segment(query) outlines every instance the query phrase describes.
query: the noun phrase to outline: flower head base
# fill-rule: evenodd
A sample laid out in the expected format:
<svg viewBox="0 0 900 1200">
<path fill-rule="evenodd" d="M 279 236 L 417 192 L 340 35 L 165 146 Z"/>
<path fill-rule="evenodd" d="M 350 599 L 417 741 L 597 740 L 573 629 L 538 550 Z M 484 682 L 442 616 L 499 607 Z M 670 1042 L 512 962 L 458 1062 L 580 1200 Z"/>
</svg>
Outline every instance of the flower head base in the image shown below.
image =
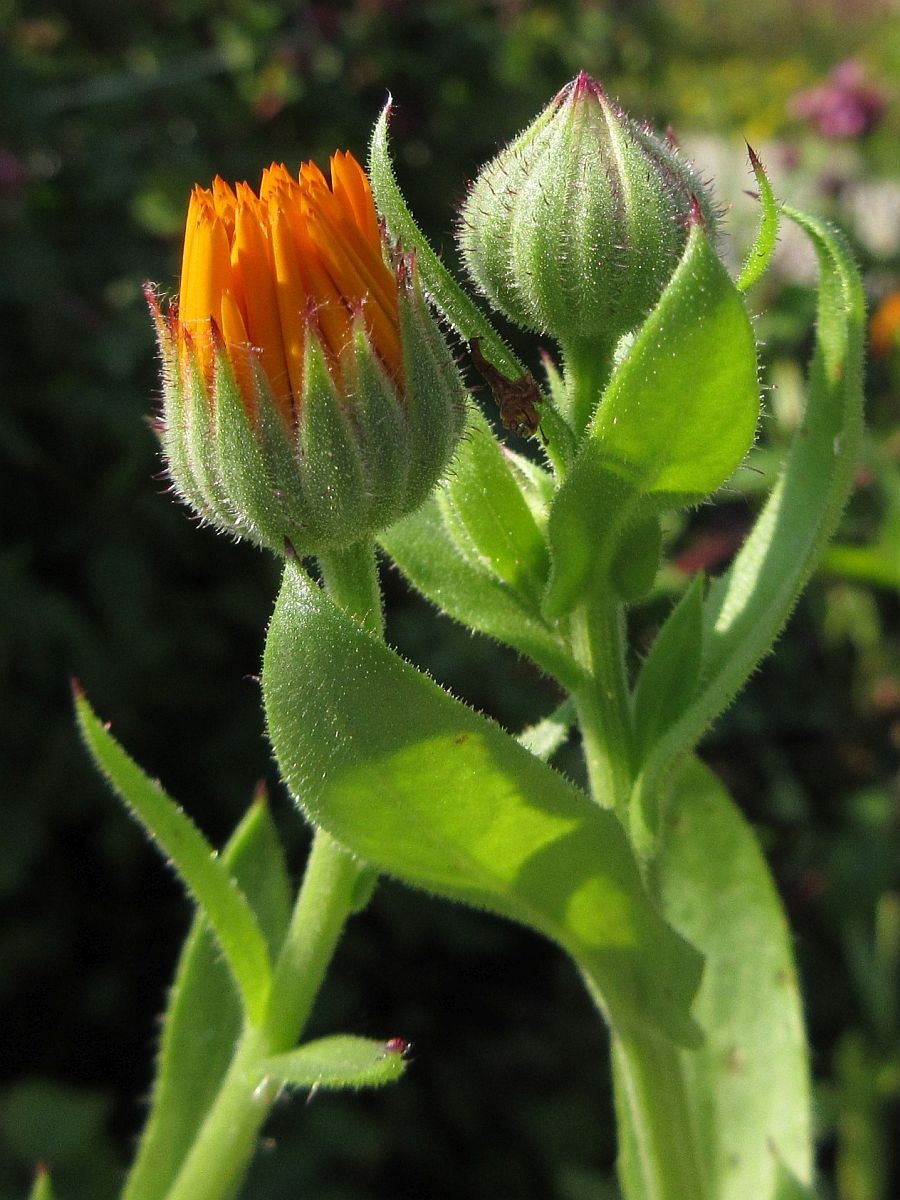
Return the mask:
<svg viewBox="0 0 900 1200">
<path fill-rule="evenodd" d="M 297 178 L 275 163 L 264 172 L 258 194 L 245 182 L 233 188 L 217 177 L 210 190 L 195 186 L 188 210 L 179 304 L 165 315 L 150 292 L 164 361 L 163 446 L 176 490 L 205 517 L 224 529 L 280 551 L 288 539 L 299 553 L 320 553 L 372 535 L 420 504 L 446 467 L 462 428 L 465 394 L 448 351 L 427 308 L 408 258 L 388 267 L 368 179 L 350 153 L 332 156 L 330 183 L 313 163 L 303 164 Z"/>
<path fill-rule="evenodd" d="M 523 133 L 483 168 L 472 186 L 461 214 L 460 241 L 468 271 L 498 309 L 519 325 L 555 336 L 565 349 L 597 338 L 608 345 L 640 323 L 658 299 L 678 263 L 687 240 L 693 207 L 698 204 L 707 228 L 715 229 L 715 218 L 702 183 L 669 143 L 660 139 L 614 104 L 596 81 L 583 72 L 565 87 Z"/>
</svg>

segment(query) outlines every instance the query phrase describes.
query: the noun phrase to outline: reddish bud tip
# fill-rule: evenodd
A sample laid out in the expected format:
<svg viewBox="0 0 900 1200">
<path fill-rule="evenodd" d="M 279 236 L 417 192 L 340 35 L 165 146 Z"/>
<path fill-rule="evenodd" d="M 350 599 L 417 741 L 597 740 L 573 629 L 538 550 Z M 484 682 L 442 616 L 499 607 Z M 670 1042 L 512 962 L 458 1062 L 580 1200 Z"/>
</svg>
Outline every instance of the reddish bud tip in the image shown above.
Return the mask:
<svg viewBox="0 0 900 1200">
<path fill-rule="evenodd" d="M 266 808 L 268 805 L 268 790 L 265 781 L 261 779 L 257 783 L 254 790 L 252 805 L 258 808 Z"/>
<path fill-rule="evenodd" d="M 558 105 L 568 101 L 577 102 L 589 97 L 599 100 L 606 100 L 606 94 L 600 83 L 582 69 L 573 81 L 564 86 L 556 96 L 553 103 Z"/>
<path fill-rule="evenodd" d="M 408 1041 L 400 1037 L 395 1037 L 388 1040 L 384 1043 L 384 1049 L 386 1054 L 394 1054 L 398 1055 L 404 1059 L 408 1057 L 412 1049 L 412 1044 Z"/>
<path fill-rule="evenodd" d="M 160 319 L 162 315 L 158 296 L 155 285 L 149 281 L 145 281 L 142 287 L 143 294 L 154 319 Z"/>
<path fill-rule="evenodd" d="M 414 247 L 413 249 L 399 253 L 396 259 L 396 276 L 399 287 L 407 291 L 412 282 L 416 267 L 416 253 Z"/>
<path fill-rule="evenodd" d="M 210 337 L 215 353 L 225 353 L 225 341 L 220 327 L 215 318 L 211 316 L 209 320 Z"/>
<path fill-rule="evenodd" d="M 691 194 L 690 201 L 690 210 L 688 222 L 689 227 L 697 225 L 705 228 L 705 221 L 701 206 L 696 195 Z"/>
<path fill-rule="evenodd" d="M 763 169 L 761 161 L 752 146 L 748 143 L 746 143 L 749 159 L 752 167 L 755 172 Z"/>
<path fill-rule="evenodd" d="M 285 559 L 294 562 L 298 562 L 298 556 L 292 542 L 289 538 L 285 537 L 284 542 L 284 555 Z"/>
<path fill-rule="evenodd" d="M 77 702 L 83 699 L 85 694 L 79 679 L 74 675 L 70 677 L 70 684 L 73 700 Z"/>
</svg>

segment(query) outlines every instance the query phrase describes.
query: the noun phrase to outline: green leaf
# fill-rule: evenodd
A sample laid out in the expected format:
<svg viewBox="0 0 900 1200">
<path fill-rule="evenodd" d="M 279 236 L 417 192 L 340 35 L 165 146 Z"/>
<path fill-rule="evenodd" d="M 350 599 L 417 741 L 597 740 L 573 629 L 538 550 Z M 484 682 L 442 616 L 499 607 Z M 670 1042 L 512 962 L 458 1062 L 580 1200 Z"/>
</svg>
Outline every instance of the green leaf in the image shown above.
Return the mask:
<svg viewBox="0 0 900 1200">
<path fill-rule="evenodd" d="M 777 1174 L 773 1200 L 817 1200 L 817 1193 L 812 1186 L 800 1182 L 794 1174 L 784 1167 L 783 1163 L 779 1160 L 777 1168 Z"/>
<path fill-rule="evenodd" d="M 262 1066 L 268 1079 L 279 1084 L 305 1088 L 343 1089 L 379 1086 L 396 1081 L 404 1072 L 406 1065 L 401 1048 L 395 1048 L 391 1043 L 349 1035 L 336 1035 L 319 1039 L 301 1046 L 295 1050 L 264 1060 Z"/>
<path fill-rule="evenodd" d="M 75 691 L 76 712 L 84 740 L 97 766 L 177 871 L 188 891 L 210 923 L 238 988 L 249 1019 L 256 1025 L 263 1017 L 271 980 L 271 963 L 265 939 L 250 905 L 211 846 L 183 810 L 153 781 L 148 778 L 120 746 L 93 712 L 82 692 Z"/>
<path fill-rule="evenodd" d="M 481 560 L 488 570 L 523 596 L 531 599 L 536 613 L 549 571 L 549 558 L 544 535 L 538 527 L 511 466 L 507 461 L 486 420 L 473 406 L 470 410 L 466 435 L 458 447 L 451 472 L 443 491 Z"/>
<path fill-rule="evenodd" d="M 589 437 L 590 455 L 630 482 L 642 492 L 692 496 L 707 495 L 725 481 L 750 448 L 757 424 L 759 405 L 755 340 L 747 311 L 702 225 L 693 225 L 682 260 L 663 294 L 616 371 L 591 422 Z"/>
<path fill-rule="evenodd" d="M 652 513 L 630 526 L 627 536 L 620 544 L 612 557 L 609 568 L 609 580 L 615 595 L 627 602 L 634 602 L 651 590 L 659 570 L 662 547 L 662 533 L 658 516 Z"/>
<path fill-rule="evenodd" d="M 543 932 L 569 951 L 602 995 L 613 1025 L 637 1024 L 689 1045 L 696 1037 L 689 1010 L 702 964 L 690 946 L 667 929 L 647 897 L 630 847 L 616 818 L 524 749 L 496 725 L 464 706 L 354 623 L 291 562 L 270 626 L 264 659 L 263 688 L 269 731 L 283 777 L 310 819 L 367 862 L 420 888 L 508 916 Z"/>
<path fill-rule="evenodd" d="M 693 747 L 709 725 L 732 699 L 776 640 L 835 529 L 852 486 L 862 439 L 862 361 L 865 309 L 860 277 L 841 235 L 825 224 L 785 206 L 782 211 L 804 229 L 814 244 L 821 266 L 815 351 L 809 370 L 807 407 L 788 459 L 768 500 L 730 570 L 712 584 L 705 607 L 704 657 L 698 694 L 650 754 L 636 794 L 651 830 L 655 826 L 654 810 L 672 775 L 674 762 Z"/>
<path fill-rule="evenodd" d="M 641 493 L 626 480 L 610 471 L 588 454 L 586 445 L 558 492 L 550 513 L 548 535 L 551 553 L 551 574 L 543 601 L 543 613 L 549 625 L 564 618 L 596 588 L 606 582 L 617 555 L 623 550 L 628 528 L 650 514 L 641 506 Z"/>
<path fill-rule="evenodd" d="M 576 687 L 580 678 L 578 670 L 562 640 L 554 629 L 533 606 L 474 558 L 463 554 L 450 529 L 438 498 L 433 495 L 423 506 L 379 536 L 379 542 L 416 589 L 445 613 L 469 627 L 517 649 L 571 691 Z"/>
<path fill-rule="evenodd" d="M 533 460 L 516 453 L 504 445 L 503 450 L 504 457 L 509 465 L 536 522 L 541 529 L 545 528 L 550 506 L 556 489 L 556 483 L 552 474 Z"/>
<path fill-rule="evenodd" d="M 373 131 L 369 155 L 369 175 L 376 205 L 391 235 L 405 251 L 415 251 L 416 267 L 428 296 L 451 325 L 466 339 L 481 338 L 482 352 L 495 366 L 511 379 L 521 376 L 525 369 L 504 341 L 500 338 L 479 308 L 455 281 L 432 248 L 411 214 L 396 181 L 390 152 L 388 128 L 392 105 L 390 99 L 383 109 Z"/>
<path fill-rule="evenodd" d="M 52 1187 L 49 1170 L 42 1164 L 37 1167 L 32 1188 L 29 1194 L 29 1200 L 55 1200 L 55 1194 Z"/>
<path fill-rule="evenodd" d="M 545 601 L 545 614 L 562 617 L 606 577 L 616 554 L 627 542 L 629 531 L 657 512 L 697 501 L 724 483 L 752 445 L 759 409 L 755 340 L 745 306 L 701 225 L 692 226 L 683 258 L 660 299 L 617 368 L 592 419 L 585 442 L 551 509 L 549 528 L 553 572 Z"/>
<path fill-rule="evenodd" d="M 866 545 L 834 544 L 827 547 L 822 558 L 821 566 L 828 574 L 880 587 L 900 589 L 900 556 L 894 548 L 888 548 L 881 544 Z"/>
<path fill-rule="evenodd" d="M 694 1012 L 706 1036 L 701 1048 L 678 1054 L 686 1099 L 707 1184 L 704 1194 L 719 1200 L 779 1200 L 797 1194 L 786 1189 L 790 1177 L 809 1182 L 812 1171 L 810 1083 L 802 1011 L 789 929 L 776 891 L 754 834 L 711 771 L 693 760 L 682 773 L 662 838 L 657 868 L 662 911 L 675 928 L 707 956 Z M 626 1190 L 628 1200 L 643 1200 L 645 1193 L 634 1179 Z"/>
<path fill-rule="evenodd" d="M 154 1200 L 165 1195 L 191 1145 L 229 1064 L 243 1024 L 238 996 L 207 920 L 196 914 L 182 951 L 164 1019 L 150 1114 L 141 1138 L 139 1150 L 122 1195 L 122 1200 Z M 279 950 L 290 917 L 291 888 L 279 839 L 264 798 L 259 796 L 223 850 L 222 861 L 253 907 L 273 959 Z"/>
<path fill-rule="evenodd" d="M 757 282 L 767 270 L 776 246 L 779 226 L 779 215 L 778 206 L 764 167 L 755 152 L 748 144 L 747 148 L 758 186 L 761 209 L 760 220 L 756 236 L 750 249 L 736 285 L 739 291 L 745 292 Z"/>
<path fill-rule="evenodd" d="M 517 738 L 519 744 L 543 761 L 548 761 L 559 748 L 565 743 L 576 720 L 576 710 L 574 700 L 567 696 L 549 716 L 522 731 Z"/>
<path fill-rule="evenodd" d="M 634 697 L 635 748 L 640 762 L 656 740 L 673 724 L 696 693 L 702 657 L 703 637 L 703 608 L 704 576 L 698 572 L 658 633 L 638 675 Z"/>
</svg>

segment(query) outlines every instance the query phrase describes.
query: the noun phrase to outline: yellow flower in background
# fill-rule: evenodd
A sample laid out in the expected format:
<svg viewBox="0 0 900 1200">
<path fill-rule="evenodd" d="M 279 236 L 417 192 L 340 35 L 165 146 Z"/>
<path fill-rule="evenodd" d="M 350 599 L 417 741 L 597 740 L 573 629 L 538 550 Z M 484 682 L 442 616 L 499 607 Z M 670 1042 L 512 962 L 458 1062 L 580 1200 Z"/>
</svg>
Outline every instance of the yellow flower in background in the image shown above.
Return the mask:
<svg viewBox="0 0 900 1200">
<path fill-rule="evenodd" d="M 350 344 L 354 317 L 361 314 L 376 353 L 397 386 L 403 387 L 403 364 L 399 324 L 398 282 L 382 257 L 381 236 L 368 179 L 351 153 L 337 152 L 330 160 L 330 183 L 314 163 L 305 163 L 295 178 L 284 165 L 273 164 L 263 172 L 259 195 L 245 182 L 233 188 L 217 176 L 209 190 L 196 185 L 191 196 L 185 234 L 179 304 L 179 355 L 184 366 L 195 353 L 205 378 L 211 383 L 217 342 L 220 337 L 251 412 L 256 411 L 252 356 L 258 360 L 280 413 L 289 421 L 297 420 L 302 402 L 305 344 L 312 329 L 320 341 L 336 383 L 343 383 L 342 359 Z"/>
</svg>

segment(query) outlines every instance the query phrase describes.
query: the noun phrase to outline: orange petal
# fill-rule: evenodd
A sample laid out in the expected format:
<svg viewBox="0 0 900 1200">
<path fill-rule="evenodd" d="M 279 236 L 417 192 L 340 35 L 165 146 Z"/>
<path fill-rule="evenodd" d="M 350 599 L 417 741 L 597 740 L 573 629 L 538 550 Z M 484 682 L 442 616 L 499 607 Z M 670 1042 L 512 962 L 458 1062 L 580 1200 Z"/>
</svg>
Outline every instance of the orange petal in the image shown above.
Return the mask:
<svg viewBox="0 0 900 1200">
<path fill-rule="evenodd" d="M 228 239 L 224 224 L 216 217 L 211 215 L 211 207 L 201 206 L 201 215 L 194 228 L 191 242 L 189 262 L 181 282 L 180 307 L 180 321 L 190 333 L 206 379 L 211 379 L 213 360 L 213 341 L 209 319 L 220 315 L 222 294 L 228 289 L 231 275 Z"/>
<path fill-rule="evenodd" d="M 223 222 L 230 240 L 233 238 L 236 198 L 232 188 L 218 176 L 213 180 L 212 193 L 216 214 Z"/>
<path fill-rule="evenodd" d="M 262 227 L 259 218 L 259 201 L 254 197 L 255 205 L 246 204 L 240 196 L 236 213 L 234 245 L 240 276 L 247 322 L 247 329 L 252 345 L 259 350 L 261 364 L 270 383 L 276 401 L 286 417 L 290 420 L 291 410 L 290 382 L 285 358 L 274 274 L 271 267 L 267 228 Z"/>
<path fill-rule="evenodd" d="M 316 244 L 312 238 L 307 224 L 299 214 L 288 213 L 304 277 L 308 282 L 308 294 L 315 307 L 316 322 L 331 365 L 337 371 L 340 356 L 350 340 L 351 321 L 349 312 L 322 261 Z"/>
<path fill-rule="evenodd" d="M 352 213 L 327 189 L 317 189 L 314 194 L 307 195 L 307 203 L 328 227 L 328 238 L 339 254 L 350 259 L 356 272 L 364 282 L 360 296 L 372 292 L 387 314 L 397 317 L 397 285 L 391 272 L 383 262 L 380 235 L 373 246 L 365 237 L 356 224 Z"/>
<path fill-rule="evenodd" d="M 308 295 L 298 261 L 296 244 L 288 218 L 281 208 L 275 208 L 271 220 L 271 239 L 273 251 L 276 288 L 284 348 L 295 413 L 299 408 L 302 392 L 306 313 Z"/>
<path fill-rule="evenodd" d="M 235 373 L 245 405 L 251 417 L 255 415 L 256 403 L 251 347 L 241 311 L 232 293 L 227 290 L 223 293 L 221 307 L 221 328 L 227 354 Z"/>
<path fill-rule="evenodd" d="M 373 262 L 367 243 L 360 244 L 365 256 L 360 256 L 353 250 L 351 237 L 341 241 L 338 231 L 327 219 L 322 209 L 308 211 L 307 223 L 311 238 L 315 242 L 324 265 L 336 288 L 346 300 L 351 310 L 362 308 L 367 328 L 382 359 L 393 375 L 399 380 L 402 374 L 402 357 L 397 310 L 396 292 L 387 298 L 394 311 L 387 310 L 382 298 L 385 290 L 376 270 L 383 264 Z"/>
<path fill-rule="evenodd" d="M 330 160 L 330 167 L 333 191 L 336 198 L 352 212 L 357 226 L 370 244 L 380 252 L 381 240 L 377 216 L 369 182 L 365 172 L 353 155 L 348 152 L 337 151 Z"/>
</svg>

